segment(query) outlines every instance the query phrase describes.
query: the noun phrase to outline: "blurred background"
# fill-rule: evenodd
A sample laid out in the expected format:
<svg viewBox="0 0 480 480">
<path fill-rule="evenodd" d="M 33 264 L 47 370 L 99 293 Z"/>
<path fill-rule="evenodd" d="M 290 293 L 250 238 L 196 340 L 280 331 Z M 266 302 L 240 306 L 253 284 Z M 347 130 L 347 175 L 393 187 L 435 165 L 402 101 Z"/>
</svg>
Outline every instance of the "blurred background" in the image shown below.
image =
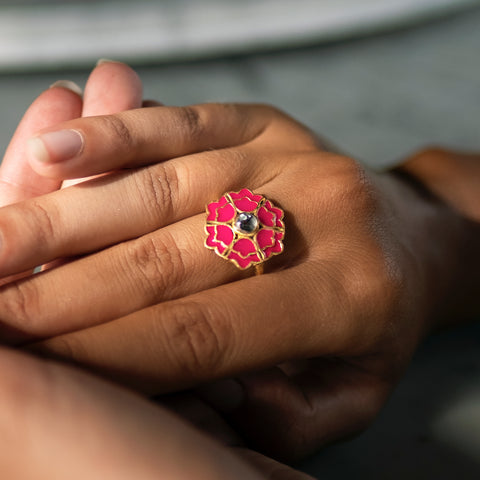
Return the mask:
<svg viewBox="0 0 480 480">
<path fill-rule="evenodd" d="M 466 150 L 480 150 L 480 0 L 189 0 L 90 1 L 58 0 L 0 0 L 0 151 L 2 155 L 18 121 L 35 96 L 57 79 L 70 79 L 82 85 L 98 58 L 110 58 L 134 64 L 144 81 L 146 97 L 177 105 L 210 101 L 270 102 L 284 109 L 372 168 L 387 168 L 424 145 L 438 144 Z M 327 449 L 300 466 L 321 479 L 480 479 L 480 328 L 476 325 L 432 337 L 417 355 L 412 367 L 373 427 L 356 439 Z"/>
</svg>

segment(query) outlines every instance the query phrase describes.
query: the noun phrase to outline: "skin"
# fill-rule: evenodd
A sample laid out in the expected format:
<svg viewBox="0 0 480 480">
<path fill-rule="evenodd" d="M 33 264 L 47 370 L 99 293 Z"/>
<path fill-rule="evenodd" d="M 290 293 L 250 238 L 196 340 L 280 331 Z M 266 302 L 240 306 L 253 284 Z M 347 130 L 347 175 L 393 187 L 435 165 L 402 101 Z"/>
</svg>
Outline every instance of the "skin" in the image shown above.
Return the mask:
<svg viewBox="0 0 480 480">
<path fill-rule="evenodd" d="M 478 155 L 459 177 L 461 195 L 445 194 L 442 181 L 411 167 L 427 155 L 440 156 L 427 151 L 409 161 L 401 172 L 373 174 L 351 159 L 325 150 L 309 130 L 280 111 L 266 106 L 203 105 L 183 108 L 156 107 L 67 122 L 39 133 L 72 128 L 83 134 L 83 152 L 74 158 L 42 163 L 30 157 L 30 167 L 43 176 L 56 179 L 75 178 L 121 169 L 116 173 L 2 209 L 0 271 L 4 277 L 65 256 L 81 257 L 48 272 L 5 285 L 0 292 L 0 305 L 3 341 L 47 355 L 72 361 L 149 394 L 158 394 L 235 376 L 233 380 L 203 387 L 194 397 L 226 417 L 248 443 L 280 458 L 296 458 L 365 427 L 380 410 L 421 340 L 437 325 L 478 315 L 478 217 L 471 213 L 475 189 L 464 188 L 466 176 L 478 175 Z M 266 263 L 266 275 L 257 278 L 241 272 L 203 247 L 204 204 L 245 186 L 265 195 L 287 211 L 286 253 Z M 451 162 L 446 178 L 463 163 L 461 155 L 441 151 Z M 245 302 L 256 307 L 245 310 Z"/>
<path fill-rule="evenodd" d="M 1 372 L 0 379 L 0 430 L 2 437 L 2 448 L 0 452 L 0 477 L 18 480 L 40 480 L 53 478 L 119 480 L 137 478 L 144 480 L 189 480 L 193 478 L 200 480 L 307 480 L 312 478 L 258 454 L 241 449 L 226 449 L 191 427 L 174 415 L 133 393 L 88 375 L 80 371 L 1 348 L 0 353 Z"/>
<path fill-rule="evenodd" d="M 0 429 L 4 445 L 0 455 L 0 477 L 5 478 L 25 479 L 76 478 L 136 478 L 141 474 L 142 478 L 198 478 L 211 479 L 220 478 L 304 480 L 311 478 L 252 451 L 241 449 L 228 451 L 165 411 L 139 397 L 74 370 L 2 348 L 0 352 L 1 373 L 0 378 Z M 66 88 L 55 86 L 42 93 L 25 114 L 10 144 L 0 169 L 0 201 L 4 206 L 59 189 L 65 182 L 47 179 L 35 173 L 26 160 L 26 139 L 39 129 L 66 119 L 131 109 L 140 106 L 142 99 L 141 81 L 128 66 L 116 63 L 106 63 L 96 68 L 88 79 L 83 102 L 79 95 Z M 3 282 L 11 282 L 15 277 L 8 277 Z M 149 101 L 146 107 L 158 103 Z M 186 448 L 189 462 L 185 462 Z M 56 460 L 52 462 L 52 451 Z"/>
</svg>

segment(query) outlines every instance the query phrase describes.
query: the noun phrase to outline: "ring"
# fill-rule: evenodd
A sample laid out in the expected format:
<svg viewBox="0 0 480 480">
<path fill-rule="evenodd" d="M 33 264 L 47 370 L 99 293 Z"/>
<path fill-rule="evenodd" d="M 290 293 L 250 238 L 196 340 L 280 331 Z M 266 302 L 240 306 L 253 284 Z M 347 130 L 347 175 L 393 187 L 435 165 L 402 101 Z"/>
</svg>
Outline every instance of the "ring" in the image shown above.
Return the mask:
<svg viewBox="0 0 480 480">
<path fill-rule="evenodd" d="M 284 248 L 283 241 L 285 233 L 284 213 L 281 209 L 274 206 L 271 201 L 259 194 L 255 194 L 246 188 L 236 192 L 230 192 L 223 195 L 218 201 L 210 203 L 206 206 L 207 216 L 205 230 L 207 237 L 204 245 L 209 249 L 214 250 L 216 254 L 229 261 L 242 270 L 255 266 L 257 274 L 263 272 L 263 263 L 270 258 L 283 252 Z"/>
</svg>

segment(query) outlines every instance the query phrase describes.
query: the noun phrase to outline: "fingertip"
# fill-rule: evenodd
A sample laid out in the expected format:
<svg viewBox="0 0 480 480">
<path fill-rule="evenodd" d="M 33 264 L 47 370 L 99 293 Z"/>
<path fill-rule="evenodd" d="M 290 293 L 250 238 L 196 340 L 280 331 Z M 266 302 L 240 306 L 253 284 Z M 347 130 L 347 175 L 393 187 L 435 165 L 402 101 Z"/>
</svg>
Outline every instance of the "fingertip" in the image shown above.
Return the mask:
<svg viewBox="0 0 480 480">
<path fill-rule="evenodd" d="M 83 116 L 92 116 L 112 114 L 131 109 L 140 108 L 142 104 L 143 92 L 143 86 L 139 76 L 132 68 L 125 64 L 120 62 L 103 59 L 99 61 L 97 66 L 93 70 L 89 77 L 85 88 Z"/>
<path fill-rule="evenodd" d="M 64 81 L 60 81 L 54 83 L 47 89 L 42 92 L 33 102 L 24 116 L 38 119 L 38 124 L 41 125 L 38 129 L 44 128 L 52 124 L 59 123 L 69 119 L 78 117 L 83 105 L 82 96 L 78 92 L 79 86 L 76 90 L 71 84 L 68 89 Z M 39 115 L 40 111 L 44 111 L 46 116 Z"/>
</svg>

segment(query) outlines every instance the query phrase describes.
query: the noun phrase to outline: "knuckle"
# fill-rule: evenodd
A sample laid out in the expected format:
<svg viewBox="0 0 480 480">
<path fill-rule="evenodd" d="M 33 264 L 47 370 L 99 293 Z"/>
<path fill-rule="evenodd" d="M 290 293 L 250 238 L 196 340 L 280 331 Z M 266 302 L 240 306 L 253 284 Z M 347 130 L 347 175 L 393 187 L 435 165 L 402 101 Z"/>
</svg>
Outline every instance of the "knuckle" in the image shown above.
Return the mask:
<svg viewBox="0 0 480 480">
<path fill-rule="evenodd" d="M 395 261 L 384 246 L 372 240 L 363 250 L 354 252 L 348 259 L 348 268 L 343 263 L 342 289 L 351 309 L 351 315 L 349 315 L 350 339 L 355 341 L 355 349 L 364 348 L 369 349 L 380 343 L 380 337 L 386 334 L 385 323 L 391 321 L 399 315 L 401 310 L 402 291 L 404 283 L 404 276 L 401 266 L 396 265 Z"/>
<path fill-rule="evenodd" d="M 164 299 L 171 286 L 181 284 L 183 278 L 185 277 L 186 271 L 182 252 L 172 237 L 164 231 L 161 235 L 143 237 L 132 243 L 127 250 L 128 261 L 124 262 L 127 266 L 128 272 L 132 278 L 134 284 L 141 286 L 142 292 L 147 294 L 152 300 L 158 299 L 160 295 Z"/>
<path fill-rule="evenodd" d="M 152 217 L 150 219 L 157 227 L 167 223 L 172 219 L 178 210 L 179 192 L 179 180 L 176 169 L 172 164 L 162 163 L 142 170 L 142 174 L 133 176 L 138 192 L 138 196 L 143 203 L 144 210 Z"/>
<path fill-rule="evenodd" d="M 185 134 L 191 141 L 195 142 L 201 139 L 205 133 L 206 129 L 206 124 L 205 111 L 195 106 L 187 106 L 179 109 L 179 122 L 181 127 Z"/>
<path fill-rule="evenodd" d="M 341 238 L 336 234 L 335 258 L 330 265 L 330 277 L 336 280 L 339 293 L 344 300 L 347 310 L 344 321 L 348 324 L 344 340 L 350 348 L 359 353 L 376 346 L 390 331 L 386 324 L 401 315 L 407 278 L 406 267 L 400 262 L 404 256 L 391 224 L 394 220 L 386 207 L 382 196 L 366 171 L 354 161 L 345 158 L 341 160 L 340 170 L 334 185 L 334 194 L 330 200 L 333 210 L 340 213 L 333 219 L 340 224 L 338 231 L 342 234 Z M 345 237 L 345 225 L 349 226 Z"/>
<path fill-rule="evenodd" d="M 205 378 L 215 376 L 217 372 L 221 372 L 222 366 L 228 363 L 226 356 L 231 342 L 231 329 L 214 321 L 213 317 L 204 306 L 193 301 L 186 301 L 175 306 L 169 313 L 163 326 L 166 330 L 167 337 L 170 345 L 169 351 L 172 353 L 174 362 L 185 375 L 191 378 L 200 380 Z"/>
<path fill-rule="evenodd" d="M 306 195 L 317 203 L 318 209 L 339 213 L 335 216 L 332 216 L 332 220 L 344 221 L 347 215 L 355 221 L 365 214 L 369 216 L 371 211 L 375 210 L 377 204 L 376 191 L 365 169 L 358 162 L 348 157 L 316 152 L 311 155 L 312 160 L 310 173 L 312 181 L 305 185 Z M 322 195 L 318 194 L 318 185 L 322 185 Z"/>
<path fill-rule="evenodd" d="M 24 217 L 30 225 L 29 226 L 30 229 L 35 232 L 37 243 L 44 245 L 50 243 L 56 234 L 56 225 L 57 223 L 56 218 L 57 216 L 52 204 L 47 208 L 39 202 L 35 200 L 31 200 L 28 204 L 24 211 Z"/>
<path fill-rule="evenodd" d="M 337 191 L 338 195 L 351 205 L 360 209 L 369 209 L 375 204 L 371 202 L 376 199 L 374 188 L 365 169 L 357 162 L 348 157 L 339 157 L 338 161 L 339 169 L 339 173 L 337 181 Z"/>
<path fill-rule="evenodd" d="M 112 132 L 114 136 L 116 141 L 121 146 L 119 147 L 128 151 L 133 150 L 134 144 L 134 138 L 131 132 L 129 127 L 123 118 L 119 115 L 109 115 L 102 117 L 105 124 L 107 131 Z"/>
</svg>

